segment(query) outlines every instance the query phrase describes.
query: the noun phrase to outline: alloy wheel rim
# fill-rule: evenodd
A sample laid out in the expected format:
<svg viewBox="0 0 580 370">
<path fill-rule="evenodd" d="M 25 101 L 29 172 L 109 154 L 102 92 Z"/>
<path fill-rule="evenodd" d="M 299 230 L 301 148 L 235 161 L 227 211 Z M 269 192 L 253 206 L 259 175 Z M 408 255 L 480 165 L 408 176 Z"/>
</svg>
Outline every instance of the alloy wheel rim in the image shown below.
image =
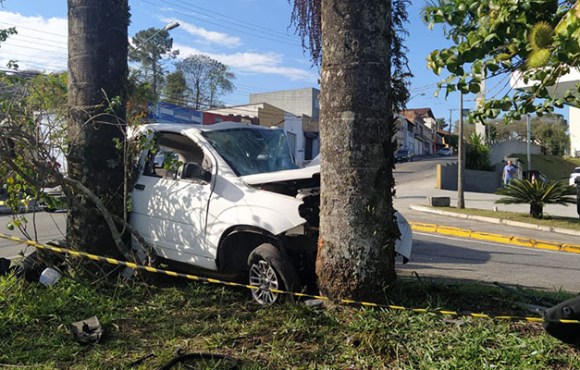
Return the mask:
<svg viewBox="0 0 580 370">
<path fill-rule="evenodd" d="M 252 289 L 252 296 L 258 303 L 268 305 L 275 303 L 278 298 L 278 294 L 270 290 L 273 289 L 278 289 L 279 283 L 276 273 L 270 264 L 263 260 L 261 260 L 256 263 L 252 264 L 249 274 L 249 279 L 250 285 L 259 288 L 257 289 Z"/>
</svg>

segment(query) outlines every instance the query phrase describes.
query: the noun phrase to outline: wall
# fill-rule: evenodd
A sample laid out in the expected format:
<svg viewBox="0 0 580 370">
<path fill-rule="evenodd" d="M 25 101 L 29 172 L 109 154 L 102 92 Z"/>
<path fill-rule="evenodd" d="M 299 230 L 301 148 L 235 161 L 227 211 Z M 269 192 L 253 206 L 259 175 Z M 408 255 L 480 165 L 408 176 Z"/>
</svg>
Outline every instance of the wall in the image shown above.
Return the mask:
<svg viewBox="0 0 580 370">
<path fill-rule="evenodd" d="M 285 115 L 284 111 L 278 108 L 268 104 L 263 104 L 263 107 L 258 108 L 258 112 L 259 124 L 262 126 L 270 127 L 275 126 L 279 126 L 283 124 Z"/>
<path fill-rule="evenodd" d="M 470 192 L 493 193 L 501 186 L 501 171 L 482 171 L 470 170 L 464 169 L 464 191 Z M 438 164 L 436 169 L 437 173 L 436 180 L 436 188 L 443 190 L 457 190 L 457 163 L 450 163 L 444 165 Z"/>
<path fill-rule="evenodd" d="M 409 121 L 402 115 L 398 115 L 395 122 L 397 129 L 395 135 L 393 139 L 397 141 L 397 148 L 406 149 L 413 155 L 418 155 L 418 152 L 416 150 L 414 141 L 415 137 L 413 131 L 415 124 Z"/>
<path fill-rule="evenodd" d="M 511 140 L 503 142 L 495 143 L 491 145 L 490 162 L 493 165 L 497 164 L 502 162 L 506 156 L 510 156 L 512 154 L 527 154 L 527 143 L 523 141 L 517 140 Z M 539 145 L 531 143 L 530 148 L 531 154 L 541 154 L 541 148 Z"/>
<path fill-rule="evenodd" d="M 318 118 L 312 118 L 306 115 L 302 115 L 302 117 L 303 131 L 308 132 L 313 132 L 318 133 L 319 131 L 319 122 Z"/>
<path fill-rule="evenodd" d="M 305 158 L 304 155 L 304 148 L 305 142 L 304 133 L 302 129 L 302 121 L 301 117 L 298 117 L 291 114 L 286 113 L 284 119 L 284 128 L 291 151 L 292 155 L 294 156 L 295 162 L 298 166 L 303 166 Z"/>
<path fill-rule="evenodd" d="M 319 90 L 312 88 L 303 88 L 301 89 L 286 90 L 254 94 L 250 94 L 250 104 L 267 103 L 291 113 L 297 116 L 306 115 L 318 119 L 320 110 L 319 103 Z"/>
<path fill-rule="evenodd" d="M 247 122 L 245 117 L 249 117 L 254 125 L 256 121 L 252 118 L 257 118 L 260 125 L 268 127 L 275 126 L 281 126 L 284 121 L 284 111 L 267 103 L 261 104 L 253 104 L 243 105 L 209 110 L 205 112 L 222 115 L 239 115 L 243 117 L 242 122 Z"/>
<path fill-rule="evenodd" d="M 414 149 L 414 155 L 415 155 L 419 156 L 424 155 L 424 142 L 416 138 L 418 137 L 414 136 L 412 141 Z"/>
<path fill-rule="evenodd" d="M 231 115 L 224 115 L 206 112 L 202 112 L 203 114 L 203 125 L 209 125 L 217 123 L 226 122 L 238 122 L 249 123 L 257 125 L 259 122 L 258 118 L 254 118 L 246 116 L 235 115 L 229 114 Z"/>
</svg>

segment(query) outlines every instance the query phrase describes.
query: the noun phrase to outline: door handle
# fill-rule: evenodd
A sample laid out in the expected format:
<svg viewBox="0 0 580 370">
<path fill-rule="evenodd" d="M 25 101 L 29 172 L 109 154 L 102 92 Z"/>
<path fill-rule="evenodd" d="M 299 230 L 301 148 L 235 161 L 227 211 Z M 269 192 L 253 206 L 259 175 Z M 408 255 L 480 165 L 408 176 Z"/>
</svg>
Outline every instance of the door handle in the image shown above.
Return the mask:
<svg viewBox="0 0 580 370">
<path fill-rule="evenodd" d="M 135 189 L 139 190 L 143 190 L 145 189 L 145 185 L 141 184 L 136 184 L 135 187 Z"/>
</svg>

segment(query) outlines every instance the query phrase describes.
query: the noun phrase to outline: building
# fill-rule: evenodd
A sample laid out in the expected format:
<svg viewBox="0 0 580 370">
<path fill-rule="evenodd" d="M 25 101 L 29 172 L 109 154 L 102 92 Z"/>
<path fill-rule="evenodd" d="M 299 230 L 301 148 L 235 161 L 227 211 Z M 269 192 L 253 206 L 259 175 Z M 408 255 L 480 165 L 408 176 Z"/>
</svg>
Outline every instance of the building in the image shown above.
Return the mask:
<svg viewBox="0 0 580 370">
<path fill-rule="evenodd" d="M 580 107 L 573 106 L 569 105 L 569 128 L 570 142 L 569 155 L 573 157 L 580 157 Z M 562 96 L 568 90 L 576 89 L 576 84 L 580 83 L 580 70 L 577 68 L 572 70 L 567 75 L 560 77 L 555 85 L 548 88 L 549 94 L 554 97 Z M 510 83 L 513 88 L 525 90 L 533 86 L 534 81 L 524 81 L 520 73 L 516 72 L 511 75 Z"/>
<path fill-rule="evenodd" d="M 282 127 L 285 131 L 289 146 L 294 157 L 297 165 L 302 166 L 317 155 L 320 150 L 319 131 L 318 120 L 305 115 L 296 115 L 279 108 L 268 103 L 251 103 L 251 104 L 208 110 L 203 114 L 232 115 L 244 115 L 246 118 L 263 126 L 270 127 Z"/>
<path fill-rule="evenodd" d="M 285 90 L 262 93 L 250 94 L 250 104 L 267 103 L 279 108 L 296 116 L 301 116 L 305 115 L 314 119 L 319 119 L 320 113 L 319 90 L 314 88 L 303 88 L 301 89 Z"/>
<path fill-rule="evenodd" d="M 226 114 L 221 114 L 199 111 L 187 106 L 180 106 L 166 102 L 159 102 L 149 106 L 148 116 L 147 117 L 150 122 L 189 124 L 198 124 L 208 125 L 226 121 L 233 122 L 237 122 L 253 124 L 258 124 L 258 118 L 253 118 L 245 114 L 234 114 L 230 113 Z"/>
<path fill-rule="evenodd" d="M 276 107 L 297 117 L 300 117 L 304 139 L 304 150 L 303 154 L 305 163 L 315 157 L 320 151 L 319 122 L 320 113 L 319 90 L 315 88 L 303 88 L 299 89 L 285 90 L 261 93 L 250 94 L 250 105 L 255 104 L 268 104 Z"/>
<path fill-rule="evenodd" d="M 397 149 L 404 149 L 410 151 L 412 154 L 417 155 L 415 149 L 415 139 L 414 135 L 415 127 L 415 123 L 405 118 L 405 115 L 400 114 L 395 117 L 395 124 L 397 128 L 394 138 L 397 143 Z"/>
<path fill-rule="evenodd" d="M 267 103 L 257 103 L 253 104 L 240 105 L 228 107 L 211 109 L 204 111 L 204 113 L 221 115 L 222 116 L 229 116 L 229 115 L 246 117 L 249 119 L 257 119 L 257 123 L 263 126 L 270 127 L 283 125 L 286 113 L 284 110 Z"/>
<path fill-rule="evenodd" d="M 403 122 L 403 131 L 406 127 L 407 131 L 412 128 L 412 135 L 407 133 L 405 143 L 410 151 L 415 155 L 431 155 L 435 153 L 438 140 L 437 139 L 437 133 L 436 120 L 430 108 L 419 108 L 415 109 L 408 109 L 402 112 L 401 114 L 407 122 Z"/>
<path fill-rule="evenodd" d="M 210 125 L 223 122 L 237 122 L 258 125 L 259 123 L 258 119 L 245 115 L 223 114 L 219 114 L 207 112 L 202 112 L 202 119 L 203 125 Z"/>
</svg>

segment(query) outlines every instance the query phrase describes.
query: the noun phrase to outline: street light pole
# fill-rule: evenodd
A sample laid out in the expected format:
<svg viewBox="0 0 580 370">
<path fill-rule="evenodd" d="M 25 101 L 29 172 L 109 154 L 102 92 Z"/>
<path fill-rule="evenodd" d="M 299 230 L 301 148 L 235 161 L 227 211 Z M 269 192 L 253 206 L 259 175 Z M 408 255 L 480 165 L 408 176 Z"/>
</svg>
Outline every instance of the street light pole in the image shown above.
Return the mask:
<svg viewBox="0 0 580 370">
<path fill-rule="evenodd" d="M 178 22 L 174 21 L 167 24 L 163 27 L 164 30 L 169 31 L 174 29 L 178 27 L 179 27 L 180 24 Z"/>
<path fill-rule="evenodd" d="M 156 36 L 160 33 L 165 31 L 169 31 L 179 27 L 179 23 L 174 21 L 165 25 L 163 28 L 159 29 L 155 32 L 149 37 L 145 40 L 140 43 L 140 44 L 129 51 L 129 55 L 133 54 L 137 51 L 144 46 Z M 153 50 L 153 57 L 151 61 L 152 66 L 153 70 L 153 82 L 152 86 L 155 97 L 157 97 L 157 59 L 156 50 Z"/>
<path fill-rule="evenodd" d="M 164 31 L 169 31 L 174 29 L 180 26 L 180 24 L 179 23 L 174 21 L 167 24 L 162 28 L 158 30 L 148 38 L 145 40 L 139 45 L 129 52 L 133 53 L 138 50 L 146 44 L 161 32 Z"/>
</svg>

